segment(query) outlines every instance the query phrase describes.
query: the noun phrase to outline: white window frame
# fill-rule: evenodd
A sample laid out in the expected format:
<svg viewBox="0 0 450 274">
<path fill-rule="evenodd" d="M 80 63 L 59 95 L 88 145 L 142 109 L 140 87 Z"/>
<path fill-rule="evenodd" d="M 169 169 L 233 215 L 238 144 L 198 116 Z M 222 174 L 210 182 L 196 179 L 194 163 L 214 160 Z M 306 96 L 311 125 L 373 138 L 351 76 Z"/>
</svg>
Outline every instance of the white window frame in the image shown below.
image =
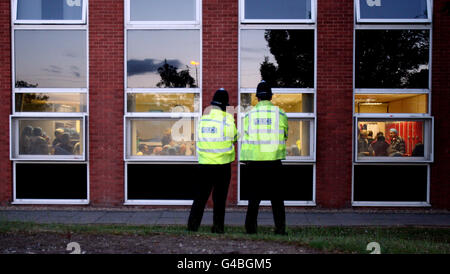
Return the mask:
<svg viewBox="0 0 450 274">
<path fill-rule="evenodd" d="M 355 14 L 353 38 L 353 131 L 352 138 L 353 142 L 352 181 L 352 195 L 351 200 L 352 206 L 372 206 L 411 207 L 430 207 L 430 165 L 434 160 L 434 117 L 431 116 L 431 105 L 432 96 L 431 92 L 432 84 L 432 56 L 433 46 L 432 11 L 432 0 L 427 0 L 427 5 L 428 19 L 405 20 L 399 19 L 386 20 L 370 19 L 360 19 L 359 0 L 355 0 L 354 10 Z M 430 35 L 429 46 L 429 68 L 428 89 L 387 89 L 367 88 L 357 89 L 355 85 L 356 73 L 356 31 L 361 30 L 428 30 Z M 430 158 L 426 160 L 420 156 L 418 160 L 410 159 L 402 159 L 408 157 L 389 157 L 397 159 L 379 159 L 376 157 L 371 157 L 367 160 L 361 160 L 357 158 L 358 124 L 359 119 L 377 119 L 390 120 L 394 121 L 400 119 L 423 120 L 428 123 L 428 131 L 426 128 L 427 123 L 424 123 L 424 130 L 429 139 L 425 141 L 426 135 L 423 141 L 429 142 Z M 363 164 L 378 165 L 424 165 L 428 166 L 427 173 L 428 178 L 427 187 L 427 202 L 405 202 L 391 201 L 387 202 L 359 201 L 354 201 L 354 166 Z M 357 94 L 427 94 L 428 98 L 428 106 L 427 113 L 357 113 L 355 110 L 355 100 Z"/>
<path fill-rule="evenodd" d="M 34 161 L 86 161 L 86 144 L 87 146 L 86 137 L 86 121 L 87 116 L 78 114 L 52 113 L 47 113 L 45 117 L 39 114 L 31 114 L 31 113 L 26 116 L 24 115 L 10 115 L 10 160 L 15 161 L 22 160 L 29 161 L 33 160 Z M 19 141 L 20 135 L 18 123 L 21 120 L 59 120 L 57 119 L 66 120 L 81 120 L 81 125 L 83 129 L 80 138 L 83 143 L 82 149 L 83 148 L 81 155 L 19 155 L 18 151 L 19 145 Z"/>
<path fill-rule="evenodd" d="M 125 164 L 125 179 L 124 188 L 125 198 L 124 205 L 191 205 L 193 200 L 158 200 L 150 199 L 138 200 L 128 199 L 128 165 L 133 164 L 188 164 L 195 165 L 198 161 L 197 152 L 195 156 L 131 156 L 129 152 L 131 147 L 130 121 L 134 119 L 140 119 L 163 118 L 172 119 L 184 117 L 195 119 L 194 124 L 196 129 L 198 119 L 202 116 L 202 81 L 203 47 L 202 43 L 203 39 L 201 13 L 202 15 L 202 0 L 196 0 L 196 21 L 130 21 L 130 0 L 124 0 L 124 16 L 125 20 L 124 43 L 124 122 L 123 120 L 124 139 L 123 156 Z M 128 88 L 127 78 L 127 71 L 128 31 L 131 30 L 198 30 L 200 42 L 199 45 L 199 54 L 198 79 L 197 88 Z M 128 94 L 135 94 L 138 93 L 146 93 L 151 94 L 160 93 L 186 93 L 198 95 L 198 111 L 178 113 L 166 112 L 159 113 L 151 112 L 129 112 L 128 107 Z"/>
<path fill-rule="evenodd" d="M 360 163 L 432 163 L 434 160 L 434 146 L 433 142 L 434 138 L 434 117 L 420 118 L 412 118 L 408 115 L 392 115 L 391 117 L 387 118 L 381 115 L 376 118 L 375 115 L 362 115 L 355 118 L 354 134 L 355 136 L 354 156 L 355 162 Z M 388 157 L 374 156 L 358 157 L 358 143 L 357 139 L 358 133 L 358 123 L 361 121 L 387 122 L 392 121 L 422 121 L 424 134 L 423 138 L 424 150 L 424 157 Z"/>
<path fill-rule="evenodd" d="M 43 205 L 52 204 L 81 205 L 89 205 L 90 189 L 89 163 L 90 162 L 57 162 L 59 163 L 51 162 L 41 162 L 35 163 L 37 162 L 21 161 L 19 162 L 14 160 L 13 165 L 13 200 L 11 204 L 15 205 L 28 204 L 32 204 Z M 87 171 L 86 169 L 87 183 L 86 185 L 87 189 L 87 195 L 86 199 L 27 199 L 17 199 L 16 170 L 16 163 L 25 164 L 79 164 L 86 165 Z"/>
<path fill-rule="evenodd" d="M 290 30 L 314 30 L 314 88 L 273 88 L 272 91 L 275 94 L 293 94 L 291 93 L 313 94 L 314 98 L 314 112 L 310 113 L 285 113 L 289 118 L 296 119 L 311 120 L 310 150 L 312 154 L 308 157 L 288 157 L 282 161 L 284 165 L 313 165 L 313 195 L 312 200 L 304 201 L 299 200 L 291 201 L 285 201 L 285 205 L 290 206 L 316 206 L 316 152 L 317 136 L 316 132 L 317 124 L 317 24 L 315 24 L 316 14 L 317 0 L 311 0 L 312 14 L 312 20 L 299 20 L 282 22 L 277 20 L 277 23 L 287 23 L 285 24 L 276 24 L 271 20 L 258 20 L 258 22 L 251 21 L 243 19 L 244 13 L 244 5 L 243 0 L 240 0 L 239 18 L 240 18 L 238 38 L 238 104 L 241 106 L 241 94 L 246 93 L 256 93 L 256 88 L 241 88 L 241 32 L 247 30 L 265 30 L 269 29 Z M 238 165 L 237 190 L 237 206 L 248 206 L 248 200 L 242 200 L 240 194 L 240 167 L 241 169 L 240 154 L 242 137 L 242 133 L 238 141 L 237 157 Z M 239 107 L 237 123 L 238 129 L 242 129 L 242 120 L 245 116 L 245 113 L 241 107 Z M 270 205 L 270 201 L 265 200 L 260 202 L 262 206 Z"/>
<path fill-rule="evenodd" d="M 17 4 L 18 0 L 11 0 L 12 14 L 12 20 L 13 24 L 56 24 L 60 25 L 73 24 L 86 24 L 87 4 L 88 0 L 83 0 L 82 3 L 82 19 L 80 20 L 25 20 L 21 20 L 17 19 Z"/>
<path fill-rule="evenodd" d="M 413 19 L 415 18 L 407 19 L 380 19 L 382 18 L 376 19 L 367 19 L 361 18 L 360 5 L 360 0 L 355 0 L 356 23 L 431 23 L 432 21 L 432 8 L 433 10 L 432 4 L 432 0 L 426 0 L 427 6 L 427 19 Z"/>
<path fill-rule="evenodd" d="M 245 0 L 239 0 L 240 14 L 240 22 L 243 23 L 257 23 L 270 24 L 279 23 L 286 24 L 291 23 L 310 24 L 314 24 L 316 21 L 316 14 L 317 0 L 307 0 L 311 2 L 311 19 L 246 19 L 245 16 Z"/>
<path fill-rule="evenodd" d="M 171 21 L 167 20 L 161 21 L 135 21 L 131 20 L 131 1 L 133 0 L 125 0 L 125 21 L 127 26 L 128 24 L 128 27 L 137 27 L 140 25 L 154 25 L 157 27 L 162 25 L 166 25 L 170 26 L 172 25 L 176 27 L 178 25 L 197 25 L 201 24 L 201 0 L 195 0 L 196 2 L 196 6 L 195 10 L 196 14 L 195 16 L 195 20 L 187 21 Z"/>
<path fill-rule="evenodd" d="M 355 166 L 362 165 L 371 165 L 375 166 L 386 165 L 382 163 L 354 163 L 352 166 L 352 191 L 351 200 L 352 206 L 359 207 L 368 207 L 366 206 L 373 207 L 431 207 L 430 198 L 430 171 L 431 169 L 429 164 L 411 163 L 413 164 L 398 163 L 390 164 L 388 165 L 393 165 L 422 166 L 427 166 L 427 188 L 426 201 L 400 201 L 402 202 L 396 201 L 356 201 L 354 198 L 354 174 Z"/>
</svg>

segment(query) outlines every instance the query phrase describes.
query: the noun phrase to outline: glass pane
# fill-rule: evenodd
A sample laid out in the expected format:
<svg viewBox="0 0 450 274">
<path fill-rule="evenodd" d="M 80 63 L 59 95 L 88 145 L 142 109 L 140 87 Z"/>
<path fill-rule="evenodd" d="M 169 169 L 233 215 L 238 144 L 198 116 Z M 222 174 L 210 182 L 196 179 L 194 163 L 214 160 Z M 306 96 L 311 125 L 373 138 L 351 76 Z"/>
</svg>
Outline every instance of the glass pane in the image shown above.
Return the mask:
<svg viewBox="0 0 450 274">
<path fill-rule="evenodd" d="M 265 1 L 257 0 L 245 0 L 245 19 L 311 19 L 311 0 L 263 0 Z"/>
<path fill-rule="evenodd" d="M 130 17 L 131 21 L 196 21 L 196 0 L 130 0 Z"/>
<path fill-rule="evenodd" d="M 355 64 L 356 82 L 356 88 L 420 88 L 424 89 L 428 88 L 429 72 L 429 40 L 430 38 L 428 30 L 356 30 L 356 60 Z"/>
<path fill-rule="evenodd" d="M 195 124 L 193 118 L 174 119 L 166 118 L 151 118 L 153 119 L 141 120 L 131 120 L 131 156 L 196 156 L 195 135 Z"/>
<path fill-rule="evenodd" d="M 241 88 L 255 88 L 261 80 L 265 80 L 274 88 L 314 88 L 314 30 L 241 30 L 241 40 L 240 61 L 241 67 L 240 71 L 241 83 Z"/>
<path fill-rule="evenodd" d="M 15 35 L 15 88 L 87 88 L 86 64 L 87 60 L 86 47 L 86 32 L 81 30 L 16 30 Z"/>
<path fill-rule="evenodd" d="M 86 94 L 82 93 L 15 93 L 15 111 L 18 112 L 87 112 L 86 103 Z"/>
<path fill-rule="evenodd" d="M 286 143 L 286 156 L 289 157 L 311 156 L 310 145 L 311 144 L 310 139 L 311 138 L 310 133 L 311 121 L 308 120 L 290 119 L 288 121 L 288 139 Z"/>
<path fill-rule="evenodd" d="M 154 94 L 148 93 L 136 93 L 127 95 L 128 112 L 199 112 L 199 94 L 185 93 L 158 93 Z"/>
<path fill-rule="evenodd" d="M 427 0 L 360 0 L 360 15 L 361 19 L 427 19 L 428 16 L 427 11 Z"/>
<path fill-rule="evenodd" d="M 428 140 L 424 140 L 424 131 L 425 121 L 403 121 L 389 120 L 387 121 L 361 121 L 358 123 L 359 135 L 357 139 L 358 145 L 358 157 L 365 157 L 369 156 L 382 157 L 424 157 L 424 143 Z"/>
<path fill-rule="evenodd" d="M 83 130 L 82 119 L 47 119 L 41 118 L 39 119 L 19 120 L 19 155 L 81 155 L 83 151 Z"/>
<path fill-rule="evenodd" d="M 82 20 L 82 12 L 83 0 L 17 0 L 17 19 L 20 20 Z"/>
<path fill-rule="evenodd" d="M 355 94 L 355 112 L 358 113 L 428 113 L 428 94 Z"/>
<path fill-rule="evenodd" d="M 273 104 L 279 107 L 286 112 L 297 113 L 310 113 L 314 112 L 314 94 L 304 93 L 298 93 L 296 94 L 274 94 L 271 101 Z M 251 107 L 256 106 L 258 99 L 254 93 L 241 93 L 241 106 L 244 112 L 251 110 Z"/>
<path fill-rule="evenodd" d="M 197 88 L 200 75 L 200 34 L 199 30 L 134 30 L 128 31 L 127 58 L 127 80 L 128 88 Z"/>
</svg>

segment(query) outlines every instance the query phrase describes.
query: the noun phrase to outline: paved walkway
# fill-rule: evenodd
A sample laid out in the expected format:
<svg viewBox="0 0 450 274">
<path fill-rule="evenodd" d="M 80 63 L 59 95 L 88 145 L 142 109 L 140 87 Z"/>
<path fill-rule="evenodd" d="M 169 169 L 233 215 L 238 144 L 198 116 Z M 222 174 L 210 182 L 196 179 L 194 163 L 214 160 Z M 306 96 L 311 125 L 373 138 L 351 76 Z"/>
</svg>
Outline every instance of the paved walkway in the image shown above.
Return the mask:
<svg viewBox="0 0 450 274">
<path fill-rule="evenodd" d="M 0 209 L 0 221 L 16 221 L 46 223 L 85 224 L 118 224 L 141 225 L 185 225 L 189 214 L 189 210 L 161 210 L 157 209 L 145 210 L 97 210 L 93 209 L 87 210 L 69 209 L 71 210 L 39 209 Z M 359 212 L 338 212 L 334 211 L 324 212 L 310 212 L 301 211 L 299 212 L 286 212 L 286 221 L 288 226 L 414 226 L 445 226 L 450 227 L 450 213 L 445 212 L 441 213 L 419 213 Z M 226 214 L 225 225 L 243 226 L 246 212 L 229 210 Z M 271 210 L 260 210 L 258 220 L 258 225 L 273 225 L 273 220 Z M 212 225 L 212 211 L 206 209 L 202 223 L 204 225 Z"/>
</svg>

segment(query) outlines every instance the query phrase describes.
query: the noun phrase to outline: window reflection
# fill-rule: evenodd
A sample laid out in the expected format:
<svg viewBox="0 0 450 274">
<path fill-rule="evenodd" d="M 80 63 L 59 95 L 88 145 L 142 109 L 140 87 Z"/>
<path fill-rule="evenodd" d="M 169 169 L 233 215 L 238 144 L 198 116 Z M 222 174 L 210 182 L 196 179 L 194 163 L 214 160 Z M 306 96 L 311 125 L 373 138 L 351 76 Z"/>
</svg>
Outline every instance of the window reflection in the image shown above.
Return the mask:
<svg viewBox="0 0 450 274">
<path fill-rule="evenodd" d="M 33 119 L 35 120 L 19 120 L 19 155 L 81 155 L 83 151 L 82 130 L 82 120 L 77 120 L 73 119 L 69 120 Z"/>
<path fill-rule="evenodd" d="M 386 0 L 378 1 L 380 3 L 374 3 L 377 1 L 370 0 L 360 0 L 360 13 L 362 19 L 425 19 L 428 17 L 427 10 L 427 0 Z"/>
<path fill-rule="evenodd" d="M 288 123 L 289 130 L 288 131 L 288 139 L 286 143 L 286 156 L 288 157 L 311 156 L 310 146 L 311 140 L 310 142 L 311 135 L 310 137 L 311 122 L 306 120 L 290 119 L 289 118 Z"/>
<path fill-rule="evenodd" d="M 245 0 L 245 19 L 311 19 L 311 0 L 267 0 L 263 1 L 259 0 Z"/>
<path fill-rule="evenodd" d="M 130 112 L 197 112 L 199 109 L 199 94 L 183 93 L 138 93 L 134 93 L 132 94 L 128 94 L 127 99 L 128 107 L 127 111 Z"/>
<path fill-rule="evenodd" d="M 304 93 L 300 93 L 296 94 L 273 94 L 271 102 L 282 109 L 286 112 L 295 113 L 310 113 L 314 112 L 314 94 Z M 241 93 L 241 100 L 240 104 L 244 112 L 248 111 L 258 103 L 258 100 L 255 93 Z"/>
<path fill-rule="evenodd" d="M 82 20 L 82 12 L 83 0 L 17 0 L 17 19 L 20 20 Z"/>
<path fill-rule="evenodd" d="M 86 112 L 86 94 L 82 93 L 15 93 L 15 111 L 18 112 Z"/>
<path fill-rule="evenodd" d="M 424 121 L 364 121 L 358 123 L 359 135 L 357 139 L 358 145 L 358 157 L 374 156 L 379 157 L 424 157 Z"/>
<path fill-rule="evenodd" d="M 428 113 L 428 94 L 355 94 L 355 112 L 358 113 Z"/>
<path fill-rule="evenodd" d="M 196 18 L 196 0 L 130 0 L 130 17 L 132 21 L 194 21 Z"/>
<path fill-rule="evenodd" d="M 262 80 L 267 82 L 274 88 L 314 88 L 314 30 L 241 30 L 241 88 L 256 88 L 257 84 Z"/>
<path fill-rule="evenodd" d="M 153 119 L 141 120 L 131 120 L 131 156 L 196 156 L 195 135 L 195 130 L 194 119 L 188 118 L 179 119 L 159 118 L 151 118 Z"/>
<path fill-rule="evenodd" d="M 200 30 L 128 30 L 127 61 L 127 82 L 128 88 L 194 88 L 198 87 L 200 69 L 197 64 L 200 60 Z"/>
<path fill-rule="evenodd" d="M 355 51 L 356 55 L 355 69 L 356 79 L 356 88 L 428 88 L 429 70 L 429 30 L 356 30 L 356 47 Z"/>
<path fill-rule="evenodd" d="M 15 70 L 16 88 L 87 88 L 86 65 L 87 60 L 86 47 L 86 32 L 78 30 L 15 30 Z"/>
</svg>

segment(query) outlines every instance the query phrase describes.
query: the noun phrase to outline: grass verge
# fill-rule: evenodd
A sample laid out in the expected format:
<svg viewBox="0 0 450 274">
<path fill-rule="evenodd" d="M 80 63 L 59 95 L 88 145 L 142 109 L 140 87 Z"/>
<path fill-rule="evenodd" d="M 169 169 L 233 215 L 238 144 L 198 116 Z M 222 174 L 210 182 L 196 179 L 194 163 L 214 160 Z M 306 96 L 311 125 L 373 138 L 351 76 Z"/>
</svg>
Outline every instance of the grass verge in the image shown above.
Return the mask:
<svg viewBox="0 0 450 274">
<path fill-rule="evenodd" d="M 288 229 L 288 236 L 274 235 L 271 227 L 260 226 L 257 235 L 247 235 L 242 227 L 227 227 L 225 234 L 220 235 L 209 233 L 209 226 L 202 226 L 198 232 L 187 232 L 184 226 L 178 226 L 172 225 L 168 226 L 130 225 L 68 224 L 45 224 L 26 222 L 18 222 L 0 221 L 0 233 L 26 232 L 31 233 L 47 232 L 58 233 L 80 233 L 134 235 L 152 235 L 157 234 L 202 236 L 207 237 L 215 237 L 227 239 L 239 239 L 273 241 L 303 246 L 326 252 L 351 253 L 371 253 L 365 249 L 368 243 L 375 242 L 380 244 L 382 254 L 450 254 L 450 228 L 436 227 L 292 227 Z"/>
</svg>

